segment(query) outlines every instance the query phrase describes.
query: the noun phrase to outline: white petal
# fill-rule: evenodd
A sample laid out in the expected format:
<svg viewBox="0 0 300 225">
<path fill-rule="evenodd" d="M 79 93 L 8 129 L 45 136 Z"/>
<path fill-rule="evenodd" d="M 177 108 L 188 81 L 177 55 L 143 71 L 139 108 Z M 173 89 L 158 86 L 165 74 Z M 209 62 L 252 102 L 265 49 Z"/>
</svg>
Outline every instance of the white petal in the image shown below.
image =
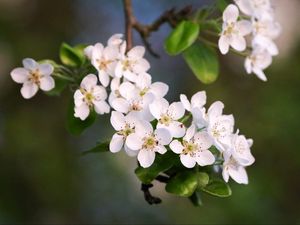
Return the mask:
<svg viewBox="0 0 300 225">
<path fill-rule="evenodd" d="M 257 77 L 263 81 L 267 81 L 267 78 L 265 74 L 262 70 L 257 68 L 253 68 L 253 74 L 254 72 L 257 76 Z"/>
<path fill-rule="evenodd" d="M 46 63 L 44 64 L 40 64 L 38 67 L 39 70 L 41 74 L 45 76 L 49 76 L 53 73 L 54 69 L 54 67 L 50 64 Z"/>
<path fill-rule="evenodd" d="M 130 149 L 135 150 L 140 150 L 142 148 L 143 142 L 142 137 L 139 135 L 135 133 L 128 135 L 126 139 L 126 144 Z"/>
<path fill-rule="evenodd" d="M 185 109 L 182 103 L 180 102 L 175 102 L 171 104 L 168 109 L 168 114 L 173 118 L 171 119 L 177 120 L 183 117 L 185 113 Z"/>
<path fill-rule="evenodd" d="M 169 86 L 166 84 L 162 82 L 156 82 L 152 84 L 151 83 L 150 91 L 158 98 L 163 98 L 167 93 L 169 89 Z"/>
<path fill-rule="evenodd" d="M 232 37 L 230 44 L 232 47 L 233 48 L 238 51 L 244 51 L 246 48 L 246 41 L 244 37 L 238 35 L 234 35 L 236 36 Z"/>
<path fill-rule="evenodd" d="M 252 31 L 252 23 L 250 21 L 244 20 L 240 20 L 242 21 L 238 21 L 236 25 L 236 27 L 238 30 L 240 35 L 244 36 L 250 34 Z"/>
<path fill-rule="evenodd" d="M 113 78 L 110 85 L 111 91 L 115 91 L 119 89 L 120 83 L 120 78 L 116 78 L 118 77 L 114 78 Z"/>
<path fill-rule="evenodd" d="M 34 83 L 30 82 L 25 82 L 22 87 L 21 89 L 21 93 L 24 98 L 27 99 L 31 98 L 32 97 L 36 94 L 38 90 L 38 86 Z"/>
<path fill-rule="evenodd" d="M 174 152 L 178 154 L 181 154 L 184 147 L 183 146 L 178 140 L 173 140 L 170 144 L 170 149 Z"/>
<path fill-rule="evenodd" d="M 132 48 L 127 54 L 128 57 L 135 60 L 138 59 L 142 58 L 144 56 L 145 52 L 145 48 L 142 46 L 136 46 Z"/>
<path fill-rule="evenodd" d="M 136 81 L 136 86 L 140 88 L 141 89 L 148 88 L 151 84 L 151 82 L 152 78 L 150 74 L 146 73 L 142 73 L 138 75 Z"/>
<path fill-rule="evenodd" d="M 199 92 L 198 92 L 192 96 L 191 100 L 191 104 L 193 108 L 197 107 L 202 108 L 206 103 L 206 93 L 205 91 L 201 91 Z"/>
<path fill-rule="evenodd" d="M 101 115 L 107 113 L 109 113 L 110 109 L 110 107 L 107 102 L 101 100 L 99 101 L 93 101 L 95 111 L 99 114 Z"/>
<path fill-rule="evenodd" d="M 229 50 L 229 40 L 226 36 L 222 35 L 221 35 L 219 39 L 218 44 L 220 51 L 223 55 L 227 54 Z"/>
<path fill-rule="evenodd" d="M 83 98 L 84 100 L 84 95 L 82 94 L 80 90 L 76 90 L 74 94 L 74 102 L 75 106 L 79 107 L 80 106 L 84 103 Z"/>
<path fill-rule="evenodd" d="M 184 136 L 185 134 L 185 130 L 186 130 L 184 125 L 180 122 L 176 121 L 172 121 L 168 127 L 168 129 L 171 133 L 172 136 L 176 138 L 180 138 Z"/>
<path fill-rule="evenodd" d="M 196 142 L 200 147 L 203 150 L 209 149 L 212 145 L 213 143 L 208 133 L 204 131 L 200 131 L 202 132 L 197 132 L 194 137 L 195 144 Z"/>
<path fill-rule="evenodd" d="M 138 151 L 135 151 L 131 149 L 125 144 L 124 147 L 124 149 L 128 156 L 133 157 L 137 156 L 138 155 Z"/>
<path fill-rule="evenodd" d="M 168 101 L 166 99 L 162 98 L 160 99 L 158 99 L 152 102 L 149 106 L 150 111 L 151 113 L 156 119 L 160 119 L 161 116 L 167 112 L 169 105 Z"/>
<path fill-rule="evenodd" d="M 94 47 L 93 45 L 91 45 L 87 46 L 84 50 L 84 54 L 90 61 L 92 58 L 92 54 Z"/>
<path fill-rule="evenodd" d="M 137 94 L 137 90 L 136 88 L 132 83 L 128 82 L 125 82 L 121 84 L 119 88 L 119 93 L 120 91 L 121 96 L 128 100 L 129 99 L 130 99 L 134 98 Z"/>
<path fill-rule="evenodd" d="M 138 74 L 148 71 L 150 69 L 150 65 L 148 61 L 142 58 L 138 60 L 133 66 L 133 71 L 137 74 Z"/>
<path fill-rule="evenodd" d="M 120 135 L 116 134 L 115 133 L 112 137 L 109 147 L 110 151 L 113 153 L 119 152 L 122 148 L 124 143 L 124 137 Z"/>
<path fill-rule="evenodd" d="M 125 118 L 123 114 L 119 112 L 115 111 L 114 110 L 111 114 L 110 120 L 111 124 L 115 130 L 119 131 L 120 130 L 124 128 L 125 126 Z"/>
<path fill-rule="evenodd" d="M 92 61 L 96 69 L 97 67 L 98 69 L 98 65 L 97 60 L 102 60 L 104 46 L 100 43 L 96 43 L 94 46 L 92 54 Z"/>
<path fill-rule="evenodd" d="M 184 135 L 184 140 L 189 141 L 192 139 L 195 134 L 196 130 L 196 128 L 194 124 L 192 124 L 187 130 L 185 136 Z"/>
<path fill-rule="evenodd" d="M 123 75 L 124 70 L 123 72 L 123 66 L 122 61 L 119 61 L 116 65 L 115 72 L 115 76 L 119 78 L 121 78 Z"/>
<path fill-rule="evenodd" d="M 159 128 L 157 129 L 156 129 L 154 133 L 156 138 L 158 141 L 160 145 L 167 145 L 171 142 L 172 138 L 170 133 L 167 129 Z"/>
<path fill-rule="evenodd" d="M 184 166 L 188 168 L 192 168 L 196 165 L 196 161 L 191 157 L 190 156 L 190 155 L 181 154 L 180 157 L 181 162 Z"/>
<path fill-rule="evenodd" d="M 129 105 L 128 101 L 127 101 L 123 98 L 117 98 L 113 100 L 111 106 L 112 104 L 112 106 L 115 110 L 123 113 L 127 113 L 129 110 L 130 105 Z"/>
<path fill-rule="evenodd" d="M 253 7 L 251 5 L 251 1 L 247 0 L 235 0 L 236 3 L 242 12 L 249 16 L 252 16 L 253 11 Z"/>
<path fill-rule="evenodd" d="M 55 83 L 54 79 L 50 76 L 45 76 L 41 78 L 40 81 L 40 89 L 44 91 L 49 91 L 55 87 Z"/>
<path fill-rule="evenodd" d="M 136 124 L 135 131 L 137 134 L 143 137 L 151 135 L 153 132 L 153 128 L 151 124 L 147 121 L 138 121 Z"/>
<path fill-rule="evenodd" d="M 114 60 L 118 57 L 119 51 L 118 52 L 118 47 L 114 46 L 108 46 L 104 48 L 103 53 L 104 56 L 106 60 Z"/>
<path fill-rule="evenodd" d="M 206 150 L 208 151 L 203 151 L 199 153 L 195 159 L 197 163 L 201 166 L 211 165 L 215 162 L 215 158 L 213 154 L 210 151 Z"/>
<path fill-rule="evenodd" d="M 239 11 L 237 7 L 233 4 L 229 4 L 226 8 L 223 13 L 223 20 L 227 22 L 235 22 L 237 19 L 239 15 Z"/>
<path fill-rule="evenodd" d="M 221 115 L 222 115 L 223 110 L 224 106 L 224 105 L 221 101 L 217 101 L 213 103 L 208 110 L 208 117 L 212 119 L 213 118 L 215 118 Z"/>
<path fill-rule="evenodd" d="M 244 167 L 240 166 L 236 167 L 238 168 L 234 167 L 236 168 L 229 167 L 228 171 L 230 176 L 233 177 L 231 178 L 237 182 L 237 183 L 242 184 L 248 184 L 248 178 L 247 173 Z"/>
<path fill-rule="evenodd" d="M 97 101 L 102 100 L 108 99 L 107 98 L 107 94 L 106 89 L 102 86 L 97 85 L 93 87 L 93 91 L 92 93 L 95 98 Z"/>
<path fill-rule="evenodd" d="M 186 95 L 182 94 L 180 94 L 180 100 L 184 107 L 187 111 L 191 111 L 191 104 L 188 99 Z"/>
<path fill-rule="evenodd" d="M 13 70 L 12 69 L 11 75 L 12 79 L 17 83 L 23 83 L 27 81 L 29 74 L 28 70 L 27 70 L 24 68 L 17 68 Z"/>
<path fill-rule="evenodd" d="M 127 70 L 123 72 L 123 76 L 127 79 L 132 82 L 136 82 L 137 77 L 136 73 L 134 73 L 128 70 Z"/>
<path fill-rule="evenodd" d="M 85 104 L 80 105 L 82 106 L 76 107 L 75 106 L 74 112 L 75 110 L 74 117 L 76 117 L 82 119 L 80 120 L 85 120 L 88 116 L 90 111 L 89 107 Z"/>
<path fill-rule="evenodd" d="M 39 65 L 36 61 L 30 58 L 24 58 L 22 62 L 24 67 L 26 67 L 24 68 L 32 71 L 37 69 Z"/>
<path fill-rule="evenodd" d="M 225 182 L 228 182 L 229 180 L 229 176 L 228 169 L 229 168 L 225 167 L 222 172 L 222 175 Z"/>
<path fill-rule="evenodd" d="M 88 74 L 90 75 L 85 76 L 81 82 L 81 85 L 80 86 L 86 90 L 88 91 L 92 91 L 91 90 L 95 85 L 97 85 L 97 76 L 93 74 Z"/>
<path fill-rule="evenodd" d="M 141 166 L 144 168 L 150 167 L 153 163 L 155 159 L 155 152 L 153 151 L 151 151 L 143 149 L 139 151 L 138 156 L 137 158 Z"/>
<path fill-rule="evenodd" d="M 107 72 L 103 70 L 99 70 L 101 71 L 98 71 L 98 76 L 101 84 L 105 87 L 107 87 L 109 84 L 110 80 L 109 76 Z"/>
<path fill-rule="evenodd" d="M 121 44 L 123 40 L 122 41 L 123 34 L 115 34 L 111 36 L 108 40 L 107 44 L 110 45 L 119 45 Z"/>
<path fill-rule="evenodd" d="M 154 149 L 154 151 L 157 152 L 161 154 L 165 154 L 167 151 L 167 150 L 164 146 L 160 145 L 156 146 Z"/>
</svg>

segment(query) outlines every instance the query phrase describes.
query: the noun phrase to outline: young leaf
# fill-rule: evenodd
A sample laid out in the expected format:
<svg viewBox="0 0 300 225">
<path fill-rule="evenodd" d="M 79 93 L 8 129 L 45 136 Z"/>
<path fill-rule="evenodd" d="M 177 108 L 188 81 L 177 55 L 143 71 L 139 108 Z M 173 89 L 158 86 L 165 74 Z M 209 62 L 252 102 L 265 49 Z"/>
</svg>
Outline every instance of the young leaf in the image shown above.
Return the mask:
<svg viewBox="0 0 300 225">
<path fill-rule="evenodd" d="M 231 196 L 232 192 L 231 189 L 228 184 L 223 181 L 224 180 L 218 179 L 214 179 L 210 181 L 206 186 L 201 188 L 201 190 L 211 195 L 219 197 L 227 197 Z"/>
<path fill-rule="evenodd" d="M 159 174 L 160 173 L 165 171 L 172 167 L 174 160 L 174 154 L 170 151 L 162 155 L 158 154 L 157 153 L 154 163 L 148 168 L 144 168 L 140 167 L 136 168 L 135 173 L 141 182 L 145 184 L 150 184 Z"/>
<path fill-rule="evenodd" d="M 84 63 L 85 59 L 84 52 L 83 54 L 83 49 L 82 45 L 80 45 L 73 47 L 65 43 L 64 42 L 61 46 L 60 51 L 60 59 L 64 65 L 72 67 L 79 67 Z"/>
<path fill-rule="evenodd" d="M 67 118 L 67 129 L 70 133 L 74 135 L 78 135 L 82 133 L 85 129 L 91 126 L 95 121 L 97 116 L 96 112 L 94 112 L 94 110 L 91 111 L 89 116 L 83 122 L 81 119 L 77 118 L 74 117 L 74 106 L 73 99 L 68 109 Z"/>
<path fill-rule="evenodd" d="M 188 65 L 199 80 L 206 84 L 209 84 L 213 82 L 217 79 L 219 71 L 218 59 L 216 54 L 214 50 L 208 46 L 207 46 L 202 43 L 197 42 L 190 47 L 186 50 L 184 51 L 183 56 Z"/>
<path fill-rule="evenodd" d="M 194 206 L 199 207 L 197 206 L 202 206 L 203 202 L 202 204 L 201 194 L 200 191 L 196 190 L 192 195 L 192 196 L 189 197 L 190 201 L 192 202 Z"/>
<path fill-rule="evenodd" d="M 178 195 L 183 197 L 187 197 L 191 196 L 194 192 L 198 185 L 198 180 L 197 173 L 194 171 L 189 170 L 187 171 L 180 172 L 170 179 L 166 186 L 166 191 L 170 193 Z"/>
<path fill-rule="evenodd" d="M 103 143 L 98 143 L 96 146 L 89 150 L 82 152 L 82 155 L 86 155 L 92 153 L 96 153 L 105 152 L 109 151 L 109 143 L 111 142 L 101 142 Z"/>
<path fill-rule="evenodd" d="M 207 173 L 203 172 L 199 172 L 197 173 L 198 179 L 198 186 L 201 187 L 205 187 L 209 182 L 209 175 Z"/>
<path fill-rule="evenodd" d="M 171 33 L 167 38 L 164 45 L 166 50 L 168 54 L 172 55 L 176 55 L 180 53 L 186 49 L 194 43 L 198 37 L 200 29 L 198 24 L 195 23 L 190 21 L 182 21 Z"/>
</svg>

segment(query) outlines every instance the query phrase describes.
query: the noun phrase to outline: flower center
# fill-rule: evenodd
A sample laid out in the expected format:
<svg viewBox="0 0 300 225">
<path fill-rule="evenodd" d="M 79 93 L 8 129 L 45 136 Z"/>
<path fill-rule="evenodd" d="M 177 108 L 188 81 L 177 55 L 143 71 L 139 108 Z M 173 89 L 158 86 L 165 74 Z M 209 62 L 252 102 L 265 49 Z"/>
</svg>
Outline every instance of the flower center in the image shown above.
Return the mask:
<svg viewBox="0 0 300 225">
<path fill-rule="evenodd" d="M 144 137 L 144 142 L 142 147 L 145 149 L 150 150 L 152 150 L 157 146 L 158 142 L 154 137 L 155 136 L 149 136 L 145 138 Z"/>
<path fill-rule="evenodd" d="M 223 133 L 226 133 L 226 127 L 221 124 L 218 122 L 216 122 L 213 126 L 211 132 L 213 136 L 217 138 L 219 137 L 223 137 L 226 135 Z"/>
<path fill-rule="evenodd" d="M 235 28 L 235 24 L 232 22 L 230 23 L 228 23 L 226 29 L 224 31 L 224 35 L 227 36 L 231 35 L 236 32 Z"/>
<path fill-rule="evenodd" d="M 128 124 L 126 124 L 124 129 L 120 130 L 118 133 L 118 134 L 123 136 L 126 137 L 130 135 L 130 134 L 134 132 L 134 128 L 133 128 Z"/>
<path fill-rule="evenodd" d="M 145 88 L 141 90 L 139 94 L 142 98 L 146 93 L 147 93 L 149 89 L 147 88 Z"/>
<path fill-rule="evenodd" d="M 102 59 L 104 60 L 97 60 L 97 61 L 99 65 L 99 69 L 102 70 L 107 70 L 109 64 L 113 62 L 112 60 L 106 60 Z"/>
<path fill-rule="evenodd" d="M 93 106 L 93 102 L 92 102 L 95 98 L 93 94 L 92 95 L 92 91 L 90 92 L 86 91 L 85 89 L 81 88 L 80 90 L 81 92 L 84 96 L 84 100 L 88 106 L 91 106 L 89 107 Z"/>
<path fill-rule="evenodd" d="M 163 114 L 159 120 L 160 123 L 165 125 L 168 126 L 169 126 L 172 121 L 171 117 L 169 115 L 165 114 L 164 115 Z"/>
<path fill-rule="evenodd" d="M 40 85 L 40 80 L 42 76 L 40 73 L 40 72 L 38 69 L 34 71 L 30 71 L 29 77 L 28 80 L 38 85 Z"/>
<path fill-rule="evenodd" d="M 142 107 L 139 102 L 133 102 L 131 105 L 131 111 L 141 111 L 142 109 Z"/>
<path fill-rule="evenodd" d="M 189 154 L 192 156 L 194 156 L 195 155 L 197 150 L 198 150 L 198 145 L 192 142 L 183 141 L 183 144 L 184 148 L 182 152 L 182 154 L 186 155 Z"/>
<path fill-rule="evenodd" d="M 131 63 L 133 63 L 129 60 L 127 59 L 122 62 L 123 66 L 123 71 L 130 70 L 131 68 Z"/>
</svg>

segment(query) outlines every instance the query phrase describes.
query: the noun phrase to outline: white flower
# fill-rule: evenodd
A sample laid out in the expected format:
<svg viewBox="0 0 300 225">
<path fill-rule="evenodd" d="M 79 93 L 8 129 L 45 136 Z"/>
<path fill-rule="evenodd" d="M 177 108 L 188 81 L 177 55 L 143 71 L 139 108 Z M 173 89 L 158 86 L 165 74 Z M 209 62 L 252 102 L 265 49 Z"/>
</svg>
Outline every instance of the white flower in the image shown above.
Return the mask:
<svg viewBox="0 0 300 225">
<path fill-rule="evenodd" d="M 180 155 L 180 159 L 182 163 L 185 167 L 190 168 L 195 167 L 196 163 L 202 166 L 211 165 L 215 162 L 215 158 L 213 154 L 208 150 L 211 146 L 212 142 L 209 136 L 206 132 L 196 132 L 196 128 L 194 124 L 191 127 L 187 129 L 186 135 L 183 138 L 182 142 L 177 140 L 173 140 L 170 145 L 171 150 L 176 153 Z"/>
<path fill-rule="evenodd" d="M 95 111 L 99 114 L 109 113 L 110 109 L 109 105 L 106 103 L 107 93 L 104 87 L 99 85 L 97 85 L 97 76 L 93 74 L 88 74 L 82 81 L 80 85 L 80 89 L 76 90 L 74 94 L 75 112 L 74 116 L 80 118 L 81 120 L 85 120 L 88 116 L 90 112 L 90 110 L 95 109 Z"/>
<path fill-rule="evenodd" d="M 145 48 L 142 46 L 137 46 L 131 49 L 127 54 L 125 53 L 126 49 L 126 42 L 125 42 L 121 45 L 120 49 L 121 53 L 120 58 L 121 58 L 118 62 L 116 67 L 115 74 L 118 78 L 123 76 L 127 79 L 132 82 L 135 82 L 138 74 L 146 72 L 149 70 L 150 66 L 149 62 L 143 58 L 143 57 L 145 53 Z"/>
<path fill-rule="evenodd" d="M 136 124 L 135 129 L 135 133 L 129 135 L 126 140 L 126 144 L 129 148 L 133 150 L 138 151 L 138 156 L 137 158 L 141 166 L 145 168 L 150 167 L 153 163 L 155 159 L 155 153 L 157 152 L 163 155 L 167 151 L 164 145 L 168 145 L 172 139 L 169 131 L 163 128 L 159 128 L 154 131 L 152 126 L 149 122 L 145 121 L 141 121 Z"/>
<path fill-rule="evenodd" d="M 93 66 L 97 69 L 100 82 L 106 88 L 109 84 L 110 79 L 109 76 L 115 77 L 115 69 L 117 64 L 117 60 L 119 56 L 119 50 L 117 46 L 111 45 L 104 47 L 101 43 L 97 43 L 94 47 L 92 51 L 91 62 Z"/>
<path fill-rule="evenodd" d="M 268 81 L 267 80 L 265 73 L 262 71 L 264 70 L 271 65 L 272 61 L 272 57 L 268 51 L 260 48 L 257 48 L 253 50 L 253 51 L 245 60 L 245 68 L 248 74 L 249 74 L 253 73 L 257 75 L 258 78 L 264 81 Z"/>
<path fill-rule="evenodd" d="M 151 121 L 153 118 L 149 110 L 149 104 L 155 99 L 155 95 L 154 94 L 149 92 L 141 96 L 136 86 L 133 84 L 129 82 L 124 82 L 120 85 L 119 89 L 120 97 L 115 98 L 113 99 L 111 104 L 113 108 L 117 111 L 127 114 L 129 112 L 134 111 L 139 113 L 141 119 L 148 120 L 146 121 Z"/>
<path fill-rule="evenodd" d="M 138 75 L 135 83 L 138 90 L 140 96 L 142 96 L 148 93 L 150 93 L 154 94 L 156 98 L 163 98 L 167 93 L 169 88 L 168 85 L 162 82 L 157 82 L 151 83 L 152 77 L 147 73 L 142 73 Z"/>
<path fill-rule="evenodd" d="M 244 166 L 240 165 L 234 158 L 230 156 L 226 156 L 226 154 L 224 154 L 224 158 L 225 160 L 223 164 L 223 169 L 222 173 L 223 179 L 227 182 L 229 181 L 229 177 L 230 177 L 238 183 L 241 184 L 248 184 L 248 176 Z"/>
<path fill-rule="evenodd" d="M 207 115 L 208 126 L 207 127 L 207 131 L 214 141 L 214 145 L 219 149 L 217 150 L 224 151 L 231 143 L 231 137 L 233 132 L 234 126 L 234 119 L 232 115 L 222 115 L 224 105 L 222 102 L 218 101 L 214 103 L 213 103 L 209 109 Z"/>
<path fill-rule="evenodd" d="M 181 102 L 186 110 L 191 112 L 194 108 L 198 108 L 201 109 L 206 103 L 206 92 L 204 91 L 200 91 L 198 92 L 192 96 L 191 101 L 191 102 L 188 100 L 186 95 L 182 94 L 181 93 L 180 98 Z"/>
<path fill-rule="evenodd" d="M 51 73 L 52 75 L 54 69 L 52 65 L 50 64 L 45 63 L 41 64 L 38 63 L 34 60 L 30 58 L 27 58 L 22 61 L 24 67 L 17 68 L 15 69 L 11 72 L 11 76 L 14 81 L 18 83 L 23 84 L 21 91 L 22 96 L 26 99 L 28 99 L 34 96 L 37 92 L 39 88 L 44 91 L 49 91 L 55 87 L 55 84 L 54 80 L 51 76 Z"/>
<path fill-rule="evenodd" d="M 129 113 L 129 114 L 125 116 L 121 113 L 120 112 L 112 111 L 110 121 L 113 127 L 117 132 L 113 135 L 109 147 L 111 152 L 114 153 L 118 152 L 122 149 L 123 145 L 126 152 L 129 156 L 136 156 L 137 152 L 130 149 L 126 144 L 124 146 L 124 143 L 129 135 L 135 132 L 135 127 L 137 120 L 136 115 L 135 117 L 134 113 Z"/>
<path fill-rule="evenodd" d="M 111 91 L 109 95 L 108 101 L 111 106 L 112 106 L 112 103 L 114 99 L 122 97 L 120 94 L 119 90 L 120 86 L 120 82 L 121 82 L 120 78 L 116 77 L 112 79 L 110 85 L 110 89 Z"/>
<path fill-rule="evenodd" d="M 120 46 L 123 42 L 123 38 L 122 40 L 123 34 L 115 34 L 113 35 L 108 39 L 107 44 L 109 46 Z"/>
<path fill-rule="evenodd" d="M 239 13 L 238 9 L 235 5 L 231 4 L 226 7 L 223 13 L 223 21 L 222 32 L 219 41 L 219 48 L 222 54 L 227 54 L 230 46 L 236 50 L 239 51 L 244 51 L 246 48 L 246 41 L 244 37 L 250 33 L 251 33 L 252 26 L 250 22 L 251 21 L 243 20 L 237 21 L 238 19 Z"/>
<path fill-rule="evenodd" d="M 175 102 L 170 105 L 169 105 L 168 101 L 162 98 L 154 101 L 149 105 L 149 108 L 151 113 L 158 121 L 157 127 L 159 128 L 163 128 L 168 129 L 172 136 L 178 138 L 182 137 L 185 133 L 185 126 L 180 122 L 176 120 L 178 120 L 184 116 L 185 110 L 182 103 L 180 102 Z"/>
<path fill-rule="evenodd" d="M 235 0 L 235 2 L 243 13 L 247 15 L 252 17 L 256 17 L 258 19 L 272 19 L 273 17 L 273 11 L 271 5 L 270 0 Z"/>
<path fill-rule="evenodd" d="M 231 154 L 234 159 L 241 165 L 244 166 L 248 166 L 254 163 L 255 160 L 252 154 L 251 153 L 250 147 L 252 146 L 253 142 L 253 140 L 251 139 L 246 139 L 244 135 L 238 135 L 238 131 L 237 133 L 233 135 L 232 139 L 232 143 L 230 151 L 226 154 Z"/>
</svg>

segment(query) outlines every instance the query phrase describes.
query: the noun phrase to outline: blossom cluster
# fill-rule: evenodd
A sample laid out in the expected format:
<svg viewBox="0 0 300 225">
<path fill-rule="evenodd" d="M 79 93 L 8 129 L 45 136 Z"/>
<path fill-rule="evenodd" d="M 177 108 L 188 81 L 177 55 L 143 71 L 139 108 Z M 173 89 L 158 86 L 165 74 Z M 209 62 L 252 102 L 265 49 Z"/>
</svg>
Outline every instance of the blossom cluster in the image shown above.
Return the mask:
<svg viewBox="0 0 300 225">
<path fill-rule="evenodd" d="M 281 28 L 278 22 L 276 22 L 274 15 L 274 11 L 271 4 L 271 0 L 234 0 L 236 4 L 229 4 L 223 13 L 223 22 L 222 31 L 219 40 L 219 48 L 222 54 L 227 54 L 230 47 L 239 52 L 244 52 L 247 48 L 246 36 L 249 36 L 249 42 L 248 47 L 250 51 L 247 54 L 245 61 L 245 68 L 248 74 L 254 73 L 261 80 L 266 81 L 267 79 L 264 70 L 272 64 L 272 57 L 278 55 L 278 49 L 274 41 L 279 35 L 281 31 Z M 239 14 L 241 10 L 242 14 Z"/>
<path fill-rule="evenodd" d="M 167 84 L 160 82 L 152 82 L 152 77 L 148 72 L 150 65 L 144 57 L 145 49 L 141 46 L 137 46 L 126 52 L 126 41 L 122 40 L 122 35 L 116 34 L 109 39 L 106 46 L 99 43 L 87 47 L 84 52 L 98 72 L 98 76 L 91 74 L 87 75 L 82 81 L 80 87 L 74 94 L 75 108 L 75 117 L 85 120 L 92 109 L 99 114 L 109 113 L 112 109 L 110 121 L 115 131 L 109 146 L 111 152 L 116 153 L 123 149 L 129 156 L 137 157 L 140 165 L 145 168 L 150 167 L 153 163 L 157 154 L 164 154 L 168 151 L 172 151 L 177 154 L 184 167 L 192 168 L 197 165 L 201 166 L 214 165 L 218 162 L 222 164 L 224 181 L 228 181 L 230 175 L 238 183 L 249 183 L 245 167 L 251 165 L 254 161 L 250 148 L 253 142 L 237 132 L 234 133 L 234 119 L 232 115 L 223 115 L 224 104 L 218 101 L 212 104 L 207 111 L 204 106 L 206 102 L 206 93 L 202 91 L 195 94 L 189 101 L 186 95 L 180 95 L 180 101 L 169 103 L 165 98 L 169 88 Z M 217 149 L 217 153 L 212 151 L 213 145 Z"/>
</svg>

